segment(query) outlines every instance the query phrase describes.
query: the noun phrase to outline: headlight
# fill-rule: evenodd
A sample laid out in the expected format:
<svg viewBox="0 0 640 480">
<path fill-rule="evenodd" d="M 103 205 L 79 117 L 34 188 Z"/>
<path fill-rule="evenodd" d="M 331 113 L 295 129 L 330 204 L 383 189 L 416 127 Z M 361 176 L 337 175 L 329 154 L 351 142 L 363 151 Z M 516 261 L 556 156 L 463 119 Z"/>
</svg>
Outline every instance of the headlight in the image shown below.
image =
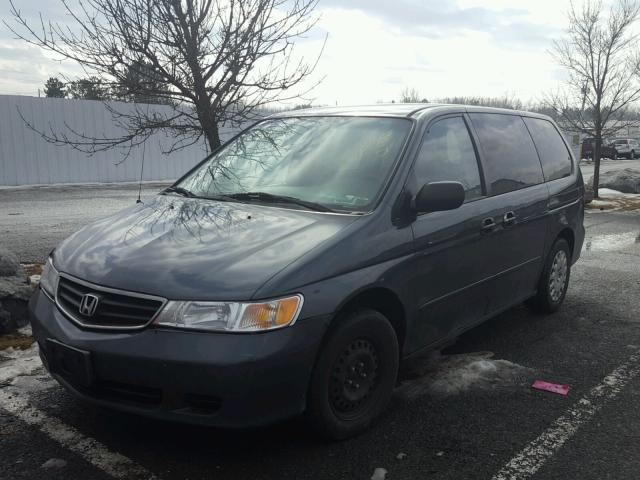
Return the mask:
<svg viewBox="0 0 640 480">
<path fill-rule="evenodd" d="M 40 286 L 51 298 L 55 298 L 59 278 L 58 271 L 54 268 L 51 257 L 49 257 L 42 270 L 40 282 Z"/>
<path fill-rule="evenodd" d="M 293 324 L 297 318 L 303 303 L 303 298 L 300 294 L 293 296 L 265 302 L 245 303 L 225 302 L 169 301 L 153 323 L 160 325 L 190 329 L 201 329 L 217 331 L 251 332 L 269 330 L 280 328 Z"/>
</svg>

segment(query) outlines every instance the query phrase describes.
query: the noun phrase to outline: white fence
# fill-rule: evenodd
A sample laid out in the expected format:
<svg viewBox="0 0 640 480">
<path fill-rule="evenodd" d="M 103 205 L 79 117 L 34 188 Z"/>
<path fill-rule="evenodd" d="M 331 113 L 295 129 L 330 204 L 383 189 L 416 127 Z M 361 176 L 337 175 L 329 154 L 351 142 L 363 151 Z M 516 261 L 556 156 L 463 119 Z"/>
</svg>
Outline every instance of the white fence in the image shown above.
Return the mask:
<svg viewBox="0 0 640 480">
<path fill-rule="evenodd" d="M 95 101 L 0 95 L 0 186 L 66 183 L 121 182 L 140 180 L 143 149 L 138 146 L 124 162 L 121 152 L 114 150 L 98 153 L 91 156 L 67 146 L 59 146 L 48 143 L 37 133 L 27 127 L 20 114 L 40 131 L 68 132 L 67 126 L 91 136 L 114 138 L 123 132 L 114 124 L 111 114 L 100 101 Z M 171 145 L 171 139 L 162 134 L 156 134 L 146 143 L 143 180 L 174 180 L 207 155 L 204 144 L 195 145 L 168 155 L 161 153 Z M 121 111 L 133 108 L 132 104 L 112 102 L 114 110 Z M 221 136 L 223 141 L 234 133 L 228 129 L 222 129 Z M 150 105 L 149 110 L 171 107 Z"/>
</svg>

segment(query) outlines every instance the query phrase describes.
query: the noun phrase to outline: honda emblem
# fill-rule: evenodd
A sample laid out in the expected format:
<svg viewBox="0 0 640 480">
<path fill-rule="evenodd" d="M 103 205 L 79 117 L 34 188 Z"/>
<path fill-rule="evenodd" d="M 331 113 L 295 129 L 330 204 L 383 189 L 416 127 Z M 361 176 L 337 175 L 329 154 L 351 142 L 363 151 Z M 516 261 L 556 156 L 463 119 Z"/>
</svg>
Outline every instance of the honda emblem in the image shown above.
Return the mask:
<svg viewBox="0 0 640 480">
<path fill-rule="evenodd" d="M 93 294 L 89 293 L 84 295 L 81 300 L 79 307 L 79 311 L 83 316 L 90 317 L 94 315 L 98 306 L 99 301 L 99 297 Z"/>
</svg>

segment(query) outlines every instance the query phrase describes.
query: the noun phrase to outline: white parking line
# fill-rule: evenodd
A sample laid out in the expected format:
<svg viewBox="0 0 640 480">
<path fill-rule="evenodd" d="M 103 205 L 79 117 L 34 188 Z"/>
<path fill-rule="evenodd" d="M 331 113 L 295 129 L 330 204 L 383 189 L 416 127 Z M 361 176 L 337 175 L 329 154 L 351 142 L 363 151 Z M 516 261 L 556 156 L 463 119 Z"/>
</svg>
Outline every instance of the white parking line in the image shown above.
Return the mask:
<svg viewBox="0 0 640 480">
<path fill-rule="evenodd" d="M 608 402 L 615 398 L 622 390 L 628 382 L 640 374 L 640 352 L 636 352 L 623 364 L 617 368 L 580 400 L 564 415 L 556 420 L 551 427 L 534 440 L 512 459 L 494 476 L 492 480 L 524 480 L 535 474 L 578 430 L 580 426 L 590 421 L 597 412 Z"/>
<path fill-rule="evenodd" d="M 36 408 L 30 406 L 27 399 L 18 391 L 11 387 L 0 388 L 0 407 L 29 425 L 36 427 L 50 438 L 71 451 L 77 454 L 104 472 L 117 479 L 133 479 L 138 480 L 158 478 L 127 457 L 112 451 L 96 440 L 84 435 L 74 428 Z"/>
</svg>

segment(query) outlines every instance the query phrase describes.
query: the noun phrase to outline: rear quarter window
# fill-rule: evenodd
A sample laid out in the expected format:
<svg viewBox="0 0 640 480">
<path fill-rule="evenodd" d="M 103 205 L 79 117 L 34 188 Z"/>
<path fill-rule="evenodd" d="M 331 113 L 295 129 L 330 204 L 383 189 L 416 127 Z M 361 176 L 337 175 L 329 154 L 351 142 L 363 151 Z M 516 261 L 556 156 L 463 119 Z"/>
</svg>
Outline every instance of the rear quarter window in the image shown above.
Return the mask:
<svg viewBox="0 0 640 480">
<path fill-rule="evenodd" d="M 487 184 L 491 195 L 497 195 L 539 184 L 544 181 L 540 162 L 534 144 L 522 118 L 516 115 L 485 113 L 474 113 L 469 115 L 475 128 L 483 153 L 483 163 Z"/>
<path fill-rule="evenodd" d="M 530 132 L 538 151 L 544 174 L 545 180 L 550 181 L 569 176 L 572 170 L 572 163 L 570 154 L 559 132 L 552 123 L 543 119 L 531 118 L 525 117 L 524 121 Z"/>
</svg>

